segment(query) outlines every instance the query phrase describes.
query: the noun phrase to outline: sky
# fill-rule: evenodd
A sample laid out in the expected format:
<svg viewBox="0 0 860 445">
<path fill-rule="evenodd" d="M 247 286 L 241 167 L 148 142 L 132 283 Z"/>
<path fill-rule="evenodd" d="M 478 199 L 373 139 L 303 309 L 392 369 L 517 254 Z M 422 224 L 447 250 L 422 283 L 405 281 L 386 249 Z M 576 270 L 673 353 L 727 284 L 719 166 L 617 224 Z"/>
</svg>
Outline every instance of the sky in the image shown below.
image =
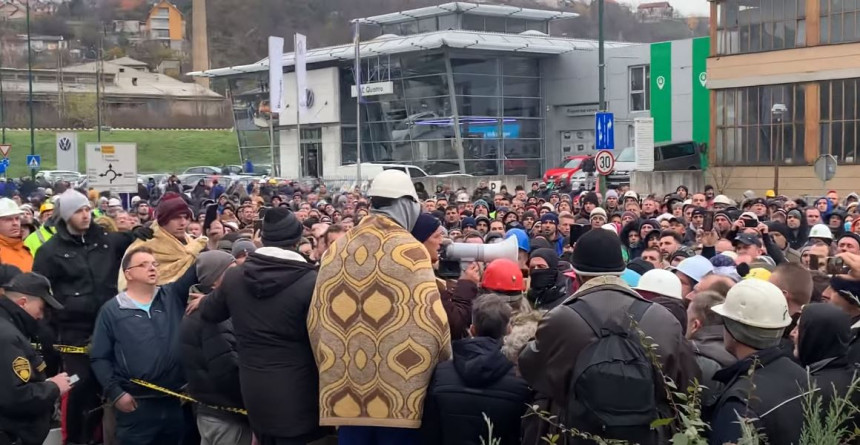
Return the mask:
<svg viewBox="0 0 860 445">
<path fill-rule="evenodd" d="M 709 14 L 710 8 L 709 4 L 707 0 L 669 0 L 670 4 L 679 12 L 684 15 L 689 15 L 706 16 Z M 649 3 L 657 0 L 621 0 L 621 2 L 636 5 L 643 3 Z"/>
</svg>

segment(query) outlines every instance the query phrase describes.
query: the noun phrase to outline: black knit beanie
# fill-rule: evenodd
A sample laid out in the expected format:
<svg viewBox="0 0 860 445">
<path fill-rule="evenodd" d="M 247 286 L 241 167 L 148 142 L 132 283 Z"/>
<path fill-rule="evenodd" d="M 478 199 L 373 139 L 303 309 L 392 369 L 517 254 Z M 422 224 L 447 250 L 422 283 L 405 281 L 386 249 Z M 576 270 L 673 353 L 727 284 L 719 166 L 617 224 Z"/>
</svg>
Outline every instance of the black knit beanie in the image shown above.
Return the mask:
<svg viewBox="0 0 860 445">
<path fill-rule="evenodd" d="M 268 209 L 262 223 L 261 237 L 263 245 L 267 247 L 292 248 L 296 247 L 301 239 L 303 232 L 302 224 L 298 220 L 293 213 L 286 208 L 280 207 Z"/>
<path fill-rule="evenodd" d="M 624 272 L 626 266 L 622 256 L 620 239 L 617 235 L 607 230 L 590 230 L 579 239 L 573 253 L 571 263 L 576 273 L 581 276 L 620 275 Z"/>
</svg>

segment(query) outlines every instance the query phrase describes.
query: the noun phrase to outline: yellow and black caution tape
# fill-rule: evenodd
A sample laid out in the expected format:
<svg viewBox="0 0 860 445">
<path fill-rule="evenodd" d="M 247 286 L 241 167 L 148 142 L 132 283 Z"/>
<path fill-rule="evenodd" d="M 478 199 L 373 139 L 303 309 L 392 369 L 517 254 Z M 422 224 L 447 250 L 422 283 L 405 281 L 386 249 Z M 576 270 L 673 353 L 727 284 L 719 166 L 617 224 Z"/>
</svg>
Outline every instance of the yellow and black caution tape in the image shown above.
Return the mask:
<svg viewBox="0 0 860 445">
<path fill-rule="evenodd" d="M 139 379 L 130 379 L 131 382 L 144 387 L 169 395 L 188 402 L 200 404 L 209 408 L 243 415 L 247 416 L 247 410 L 232 407 L 228 407 L 209 405 L 198 401 L 188 395 L 179 393 Z"/>
<path fill-rule="evenodd" d="M 71 346 L 67 345 L 53 344 L 53 349 L 60 353 L 69 354 L 89 354 L 89 346 L 85 347 Z M 32 343 L 31 346 L 38 350 L 42 350 L 42 345 L 37 343 Z"/>
</svg>

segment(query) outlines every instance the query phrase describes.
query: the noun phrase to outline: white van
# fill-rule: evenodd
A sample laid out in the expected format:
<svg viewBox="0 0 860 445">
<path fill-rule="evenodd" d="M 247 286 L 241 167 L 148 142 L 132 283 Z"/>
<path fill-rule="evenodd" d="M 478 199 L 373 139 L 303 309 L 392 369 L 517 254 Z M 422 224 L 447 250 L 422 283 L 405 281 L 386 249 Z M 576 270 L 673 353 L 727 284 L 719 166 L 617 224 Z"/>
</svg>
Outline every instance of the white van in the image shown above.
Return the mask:
<svg viewBox="0 0 860 445">
<path fill-rule="evenodd" d="M 412 178 L 425 177 L 429 175 L 422 169 L 416 166 L 401 164 L 361 163 L 361 171 L 362 179 L 366 180 L 374 177 L 383 171 L 394 169 L 404 171 Z M 337 167 L 332 176 L 341 179 L 357 179 L 357 168 L 356 164 L 349 164 Z"/>
</svg>

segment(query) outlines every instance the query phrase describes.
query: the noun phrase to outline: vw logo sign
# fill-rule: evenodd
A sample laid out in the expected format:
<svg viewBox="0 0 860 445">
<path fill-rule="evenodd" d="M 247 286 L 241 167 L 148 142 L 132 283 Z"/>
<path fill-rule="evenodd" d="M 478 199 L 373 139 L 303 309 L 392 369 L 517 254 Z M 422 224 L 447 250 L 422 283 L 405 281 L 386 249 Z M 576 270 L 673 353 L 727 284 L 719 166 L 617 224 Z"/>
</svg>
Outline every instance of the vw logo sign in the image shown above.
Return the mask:
<svg viewBox="0 0 860 445">
<path fill-rule="evenodd" d="M 306 89 L 306 108 L 309 109 L 313 108 L 315 97 L 314 92 L 310 89 Z"/>
<path fill-rule="evenodd" d="M 63 151 L 67 151 L 71 150 L 71 141 L 67 138 L 61 138 L 58 143 L 59 148 Z"/>
</svg>

